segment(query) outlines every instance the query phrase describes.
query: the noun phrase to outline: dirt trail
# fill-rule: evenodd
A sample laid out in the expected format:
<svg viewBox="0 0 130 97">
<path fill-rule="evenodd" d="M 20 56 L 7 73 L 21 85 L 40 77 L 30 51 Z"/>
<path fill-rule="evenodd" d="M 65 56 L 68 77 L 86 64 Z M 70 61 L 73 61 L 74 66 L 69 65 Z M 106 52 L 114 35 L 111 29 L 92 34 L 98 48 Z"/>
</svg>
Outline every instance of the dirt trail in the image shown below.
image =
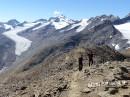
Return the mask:
<svg viewBox="0 0 130 97">
<path fill-rule="evenodd" d="M 72 75 L 72 78 L 70 86 L 70 90 L 68 96 L 69 97 L 81 97 L 80 94 L 81 96 L 81 92 L 82 86 L 81 88 L 81 83 L 80 79 L 81 79 L 83 75 L 82 72 L 76 71 L 78 72 L 74 72 Z"/>
</svg>

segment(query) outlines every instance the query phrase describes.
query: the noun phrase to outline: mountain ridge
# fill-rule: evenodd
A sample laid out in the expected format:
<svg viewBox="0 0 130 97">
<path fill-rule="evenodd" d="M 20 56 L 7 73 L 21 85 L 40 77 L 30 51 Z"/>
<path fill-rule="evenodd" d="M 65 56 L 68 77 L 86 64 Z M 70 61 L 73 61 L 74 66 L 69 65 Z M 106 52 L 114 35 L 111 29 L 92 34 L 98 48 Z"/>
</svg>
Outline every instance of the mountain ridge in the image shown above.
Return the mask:
<svg viewBox="0 0 130 97">
<path fill-rule="evenodd" d="M 7 27 L 3 26 L 0 26 L 3 28 L 0 28 L 1 34 L 2 37 L 4 35 L 5 38 L 9 38 L 13 41 L 8 41 L 16 44 L 12 45 L 16 48 L 13 51 L 17 52 L 18 48 L 17 50 L 18 47 L 20 51 L 24 46 L 26 49 L 27 43 L 22 38 L 26 40 L 30 41 L 30 43 L 26 50 L 20 52 L 23 52 L 18 55 L 20 56 L 15 55 L 17 54 L 12 55 L 16 57 L 16 58 L 16 60 L 20 58 L 18 58 L 19 57 L 29 52 L 29 55 L 31 55 L 31 52 L 35 52 L 34 48 L 35 49 L 39 48 L 43 48 L 47 46 L 56 45 L 64 43 L 74 37 L 75 37 L 76 40 L 71 39 L 74 41 L 76 41 L 80 39 L 79 36 L 85 35 L 86 39 L 85 37 L 84 41 L 88 42 L 86 43 L 91 42 L 97 45 L 108 45 L 109 47 L 119 51 L 125 50 L 125 49 L 129 48 L 130 45 L 128 41 L 129 41 L 120 30 L 121 29 L 117 29 L 114 27 L 118 24 L 115 24 L 115 21 L 120 20 L 121 20 L 119 17 L 111 15 L 103 15 L 94 17 L 87 20 L 88 19 L 83 19 L 79 21 L 70 19 L 62 15 L 61 16 L 53 17 L 49 18 L 48 20 L 46 19 L 40 19 L 33 22 L 25 22 L 21 23 L 19 22 L 15 19 L 9 20 L 9 23 L 11 20 L 11 23 L 14 22 L 11 26 L 11 24 L 8 25 L 8 30 Z M 21 37 L 21 38 L 21 39 L 16 39 L 13 33 L 17 33 L 17 37 Z M 22 43 L 24 45 L 20 47 L 18 43 Z M 5 25 L 6 23 L 2 24 L 0 25 Z M 5 53 L 4 56 L 7 56 Z M 5 64 L 6 64 L 5 60 L 4 63 Z M 17 30 L 18 28 L 18 31 L 14 31 Z M 43 44 L 43 46 L 40 45 Z M 125 21 L 128 22 L 130 21 Z M 80 35 L 78 34 L 81 33 Z M 14 63 L 16 62 L 11 62 Z"/>
</svg>

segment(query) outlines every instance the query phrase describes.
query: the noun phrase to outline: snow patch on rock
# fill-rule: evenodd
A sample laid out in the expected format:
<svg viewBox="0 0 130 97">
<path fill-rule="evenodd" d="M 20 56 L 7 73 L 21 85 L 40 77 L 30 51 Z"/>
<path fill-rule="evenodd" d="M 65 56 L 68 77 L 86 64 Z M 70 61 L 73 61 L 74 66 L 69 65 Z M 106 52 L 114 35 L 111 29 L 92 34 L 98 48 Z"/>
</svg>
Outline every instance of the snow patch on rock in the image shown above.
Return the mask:
<svg viewBox="0 0 130 97">
<path fill-rule="evenodd" d="M 120 48 L 121 47 L 117 44 L 116 46 L 115 44 L 115 50 L 119 50 Z"/>
<path fill-rule="evenodd" d="M 58 17 L 55 17 L 50 20 L 51 23 L 55 28 L 57 30 L 61 29 L 71 24 L 75 23 L 75 21 L 74 21 L 70 19 L 69 19 L 63 15 L 59 15 Z"/>
<path fill-rule="evenodd" d="M 61 29 L 69 25 L 68 23 L 62 21 L 60 22 L 52 22 L 52 25 L 55 26 L 56 30 Z"/>
<path fill-rule="evenodd" d="M 70 28 L 65 31 L 67 31 L 71 30 L 77 27 L 78 27 L 76 30 L 76 32 L 80 32 L 86 28 L 89 23 L 88 22 L 87 23 L 88 19 L 83 19 L 78 23 L 72 24 Z"/>
<path fill-rule="evenodd" d="M 0 73 L 1 73 L 7 70 L 8 68 L 7 67 L 3 67 L 0 71 Z"/>
<path fill-rule="evenodd" d="M 86 28 L 89 23 L 88 22 L 87 23 L 88 19 L 81 19 L 83 20 L 79 23 L 80 27 L 76 30 L 76 32 L 80 32 Z"/>
<path fill-rule="evenodd" d="M 37 27 L 32 30 L 37 30 L 50 24 L 50 22 L 46 22 L 48 23 L 43 23 Z"/>
<path fill-rule="evenodd" d="M 12 29 L 14 28 L 10 25 L 4 24 L 5 29 Z"/>
</svg>

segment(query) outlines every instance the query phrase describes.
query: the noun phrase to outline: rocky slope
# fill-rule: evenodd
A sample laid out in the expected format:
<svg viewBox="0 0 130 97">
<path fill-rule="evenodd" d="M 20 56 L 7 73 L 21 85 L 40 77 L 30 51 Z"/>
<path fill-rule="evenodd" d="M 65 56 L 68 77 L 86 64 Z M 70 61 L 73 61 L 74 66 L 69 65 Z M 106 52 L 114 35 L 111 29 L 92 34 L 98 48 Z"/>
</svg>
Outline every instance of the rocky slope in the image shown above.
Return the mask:
<svg viewBox="0 0 130 97">
<path fill-rule="evenodd" d="M 61 48 L 63 47 L 57 48 L 58 50 L 49 55 L 46 56 L 49 56 L 45 59 L 44 60 L 45 55 L 46 54 L 40 51 L 38 55 L 36 55 L 19 67 L 12 68 L 10 71 L 1 74 L 0 83 L 0 97 L 54 97 L 105 97 L 118 97 L 125 97 L 122 95 L 129 95 L 129 85 L 126 83 L 120 84 L 122 85 L 115 86 L 104 85 L 103 82 L 112 82 L 125 81 L 129 82 L 129 63 L 127 62 L 119 62 L 115 60 L 122 60 L 122 61 L 126 58 L 119 53 L 113 50 L 107 46 L 100 47 L 92 46 L 86 48 L 86 47 L 79 46 L 74 49 L 70 50 L 71 51 L 63 52 L 66 51 Z M 91 67 L 88 66 L 88 61 L 87 54 L 91 49 L 95 54 L 94 61 L 94 65 Z M 84 58 L 84 68 L 80 73 L 78 70 L 78 58 L 80 54 L 83 54 Z M 98 82 L 102 82 L 101 86 L 96 86 L 95 83 L 100 83 Z M 94 86 L 89 85 L 92 83 Z"/>
</svg>

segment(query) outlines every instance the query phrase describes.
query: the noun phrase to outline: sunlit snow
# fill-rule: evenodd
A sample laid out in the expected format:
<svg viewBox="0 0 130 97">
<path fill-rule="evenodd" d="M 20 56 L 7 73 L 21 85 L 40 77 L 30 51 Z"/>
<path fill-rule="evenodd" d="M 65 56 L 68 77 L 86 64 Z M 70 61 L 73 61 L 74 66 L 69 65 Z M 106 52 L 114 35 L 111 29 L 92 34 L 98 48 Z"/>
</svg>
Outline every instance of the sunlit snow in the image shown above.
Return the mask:
<svg viewBox="0 0 130 97">
<path fill-rule="evenodd" d="M 14 28 L 10 25 L 4 24 L 5 29 L 12 29 Z"/>
<path fill-rule="evenodd" d="M 124 38 L 128 39 L 128 43 L 130 43 L 130 23 L 127 23 L 119 25 L 114 25 L 116 29 L 117 29 L 121 32 L 124 37 Z"/>
<path fill-rule="evenodd" d="M 18 35 L 18 33 L 22 32 L 23 31 L 36 25 L 35 23 L 27 23 L 29 24 L 25 24 L 24 27 L 20 27 L 20 26 L 17 27 L 12 30 L 5 32 L 2 34 L 13 40 L 16 44 L 15 54 L 19 56 L 24 52 L 27 50 L 29 50 L 27 49 L 31 46 L 31 42 L 33 42 L 23 37 Z"/>
<path fill-rule="evenodd" d="M 80 27 L 76 30 L 76 32 L 80 32 L 85 29 L 88 24 L 87 20 L 88 22 L 88 19 L 84 19 L 79 23 Z"/>
<path fill-rule="evenodd" d="M 46 26 L 50 24 L 50 22 L 46 22 L 48 23 L 44 23 L 37 27 L 32 30 L 36 30 Z"/>
<path fill-rule="evenodd" d="M 117 43 L 117 45 L 115 45 L 115 49 L 118 50 L 120 49 L 120 47 Z"/>
<path fill-rule="evenodd" d="M 66 30 L 68 31 L 75 28 L 75 27 L 79 27 L 76 29 L 76 32 L 80 32 L 86 28 L 89 23 L 88 22 L 87 23 L 88 19 L 82 19 L 81 22 L 74 24 L 68 29 Z"/>
<path fill-rule="evenodd" d="M 50 22 L 52 23 L 52 25 L 57 29 L 55 30 L 61 29 L 73 23 L 74 23 L 74 21 L 70 19 L 69 19 L 66 17 L 62 15 L 60 15 L 57 17 L 59 20 L 60 21 L 56 21 L 52 19 Z"/>
<path fill-rule="evenodd" d="M 68 23 L 64 22 L 52 22 L 52 26 L 53 24 L 57 30 L 60 29 L 61 29 L 69 25 Z"/>
</svg>

